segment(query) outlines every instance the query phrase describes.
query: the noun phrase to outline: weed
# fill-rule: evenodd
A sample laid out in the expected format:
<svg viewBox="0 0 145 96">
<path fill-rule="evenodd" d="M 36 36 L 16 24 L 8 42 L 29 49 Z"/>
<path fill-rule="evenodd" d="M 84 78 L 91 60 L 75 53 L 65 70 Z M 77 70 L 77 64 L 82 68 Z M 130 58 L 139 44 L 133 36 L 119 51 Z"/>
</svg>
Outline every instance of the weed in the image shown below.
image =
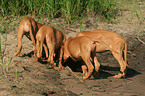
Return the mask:
<svg viewBox="0 0 145 96">
<path fill-rule="evenodd" d="M 4 42 L 2 43 L 1 38 L 2 40 L 2 32 L 0 32 L 0 64 L 1 74 L 5 74 L 4 75 L 7 79 L 7 74 L 6 74 L 9 68 L 10 64 L 12 60 L 12 56 L 11 58 L 7 64 L 4 64 L 4 60 L 6 47 L 8 45 L 4 44 L 3 43 L 5 43 L 7 40 L 7 33 L 6 36 L 3 36 L 3 39 L 5 39 Z M 3 51 L 2 48 L 2 44 L 4 45 Z M 6 68 L 5 69 L 5 67 L 6 67 Z"/>
<path fill-rule="evenodd" d="M 135 12 L 140 24 L 142 24 L 143 19 L 140 11 L 139 10 L 135 10 Z"/>
<path fill-rule="evenodd" d="M 15 76 L 17 77 L 15 77 L 17 81 L 18 77 L 18 71 L 16 67 Z"/>
</svg>

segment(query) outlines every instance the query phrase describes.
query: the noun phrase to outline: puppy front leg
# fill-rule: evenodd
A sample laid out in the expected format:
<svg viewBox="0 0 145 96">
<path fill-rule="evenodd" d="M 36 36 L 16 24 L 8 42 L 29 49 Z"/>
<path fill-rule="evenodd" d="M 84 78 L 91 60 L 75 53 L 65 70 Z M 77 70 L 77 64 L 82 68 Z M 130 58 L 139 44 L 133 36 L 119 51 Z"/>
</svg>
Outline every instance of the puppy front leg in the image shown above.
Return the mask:
<svg viewBox="0 0 145 96">
<path fill-rule="evenodd" d="M 90 60 L 90 58 L 83 58 L 82 56 L 82 58 L 86 64 L 88 68 L 88 71 L 86 75 L 82 77 L 84 78 L 82 79 L 88 79 L 91 75 L 94 69 L 94 68 Z"/>
<path fill-rule="evenodd" d="M 62 65 L 63 51 L 64 47 L 62 44 L 60 51 L 59 62 L 59 66 L 58 64 L 59 68 L 60 69 L 64 69 L 64 67 Z"/>
<path fill-rule="evenodd" d="M 83 76 L 86 75 L 87 75 L 87 66 L 86 65 L 82 65 L 81 67 L 83 72 L 82 76 L 83 74 Z"/>
</svg>

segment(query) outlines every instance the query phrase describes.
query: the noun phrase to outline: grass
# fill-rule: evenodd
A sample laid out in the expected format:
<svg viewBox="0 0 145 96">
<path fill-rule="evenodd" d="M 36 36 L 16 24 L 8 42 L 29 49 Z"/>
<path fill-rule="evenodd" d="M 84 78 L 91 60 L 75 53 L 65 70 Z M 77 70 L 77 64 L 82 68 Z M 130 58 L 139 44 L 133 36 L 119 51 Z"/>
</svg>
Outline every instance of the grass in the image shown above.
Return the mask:
<svg viewBox="0 0 145 96">
<path fill-rule="evenodd" d="M 4 44 L 7 40 L 7 33 L 4 37 L 4 35 L 2 35 L 2 31 L 0 31 L 0 63 L 1 74 L 5 76 L 6 80 L 7 78 L 7 72 L 9 69 L 10 64 L 12 60 L 12 56 L 10 59 L 6 65 L 4 61 L 4 60 L 6 48 L 7 44 Z M 3 39 L 6 39 L 2 41 L 5 41 L 3 42 L 1 41 L 2 39 L 3 36 Z M 2 49 L 2 44 L 4 45 Z M 3 29 L 2 28 L 2 30 L 3 30 Z"/>
<path fill-rule="evenodd" d="M 135 9 L 135 12 L 140 24 L 142 24 L 143 20 L 143 15 L 142 17 L 141 9 L 139 5 L 139 0 L 136 1 L 137 5 L 137 7 L 136 5 L 137 9 Z"/>
<path fill-rule="evenodd" d="M 1 32 L 0 34 L 0 62 L 1 74 L 3 71 L 3 64 L 2 66 L 3 63 L 2 53 L 1 49 L 2 51 L 1 46 Z"/>
<path fill-rule="evenodd" d="M 111 20 L 111 18 L 115 18 L 117 10 L 116 3 L 114 0 L 78 0 L 14 0 L 16 1 L 10 0 L 1 0 L 0 3 L 0 8 L 1 12 L 0 13 L 1 17 L 4 17 L 10 15 L 16 16 L 20 16 L 29 14 L 37 16 L 47 16 L 48 18 L 52 18 L 61 17 L 66 19 L 68 21 L 66 22 L 72 23 L 76 20 L 81 18 L 85 16 L 87 16 L 88 12 L 90 14 L 95 14 L 93 15 L 99 14 L 106 18 L 107 20 Z"/>
<path fill-rule="evenodd" d="M 61 18 L 65 19 L 65 23 L 66 21 L 68 24 L 72 24 L 77 20 L 82 21 L 84 20 L 79 20 L 91 14 L 91 16 L 98 16 L 98 15 L 106 19 L 107 21 L 112 22 L 113 22 L 113 20 L 117 18 L 119 12 L 124 10 L 122 10 L 125 4 L 128 6 L 127 4 L 130 4 L 128 5 L 135 3 L 134 10 L 139 21 L 141 23 L 143 19 L 142 14 L 139 7 L 139 2 L 144 1 L 142 0 L 120 0 L 122 1 L 114 0 L 14 0 L 16 1 L 10 0 L 0 0 L 0 17 L 3 18 L 9 16 L 13 16 L 13 17 L 17 16 L 17 17 L 29 15 L 34 16 L 36 16 L 40 18 L 47 18 L 49 19 L 61 17 Z M 127 10 L 131 9 L 129 8 L 125 9 Z M 4 29 L 3 25 L 2 28 L 3 29 Z"/>
<path fill-rule="evenodd" d="M 134 18 L 138 17 L 137 18 L 138 21 L 137 22 L 141 25 L 143 23 L 144 19 L 144 11 L 143 11 L 145 7 L 143 6 L 144 0 L 122 0 L 120 1 L 119 2 L 119 7 L 122 7 L 120 8 L 122 11 L 126 11 L 129 12 L 133 15 L 135 16 L 131 18 L 129 17 L 130 20 L 127 21 L 132 22 Z"/>
<path fill-rule="evenodd" d="M 143 18 L 142 13 L 140 8 L 139 3 L 141 0 L 120 0 L 122 1 L 114 0 L 71 0 L 14 0 L 16 1 L 10 0 L 0 0 L 0 10 L 1 26 L 1 30 L 3 33 L 7 29 L 5 26 L 7 22 L 3 22 L 3 18 L 9 18 L 10 16 L 17 19 L 24 16 L 29 16 L 33 17 L 34 16 L 44 21 L 44 18 L 47 18 L 49 20 L 55 19 L 60 17 L 60 18 L 64 19 L 64 23 L 68 25 L 69 26 L 77 22 L 79 22 L 81 25 L 87 21 L 86 18 L 94 17 L 95 18 L 100 18 L 104 21 L 106 21 L 110 23 L 116 23 L 118 16 L 122 16 L 119 14 L 123 12 L 121 11 L 130 10 L 129 5 L 133 4 L 134 5 L 132 9 L 136 15 L 140 24 L 143 22 Z M 129 7 L 127 8 L 123 9 L 125 8 L 123 7 Z"/>
</svg>

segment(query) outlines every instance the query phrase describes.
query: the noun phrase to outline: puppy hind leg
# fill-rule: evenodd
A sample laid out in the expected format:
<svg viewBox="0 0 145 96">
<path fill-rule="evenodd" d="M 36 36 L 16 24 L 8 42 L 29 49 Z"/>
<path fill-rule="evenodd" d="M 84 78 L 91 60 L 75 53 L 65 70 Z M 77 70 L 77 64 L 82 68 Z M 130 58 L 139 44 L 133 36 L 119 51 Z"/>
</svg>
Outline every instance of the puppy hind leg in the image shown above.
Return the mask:
<svg viewBox="0 0 145 96">
<path fill-rule="evenodd" d="M 36 40 L 35 35 L 36 37 L 35 30 L 36 32 L 34 25 L 33 27 L 32 23 L 29 23 L 30 28 L 29 26 L 30 29 L 29 30 L 30 37 L 28 37 L 32 40 L 33 48 L 33 52 L 35 50 L 35 46 Z"/>
<path fill-rule="evenodd" d="M 37 38 L 36 45 L 36 52 L 34 51 L 36 55 L 36 56 L 37 59 L 35 60 L 39 61 L 41 59 L 42 53 L 42 47 L 43 41 L 42 40 L 38 40 Z"/>
<path fill-rule="evenodd" d="M 124 61 L 122 56 L 122 52 L 119 54 L 112 52 L 114 57 L 115 57 L 120 65 L 120 73 L 119 74 L 114 76 L 114 78 L 120 78 L 125 76 L 125 73 L 127 66 L 126 62 Z"/>
<path fill-rule="evenodd" d="M 17 39 L 18 45 L 17 52 L 12 56 L 19 56 L 22 49 L 22 39 L 24 32 L 19 29 L 18 28 Z"/>
<path fill-rule="evenodd" d="M 48 62 L 53 65 L 54 62 L 53 59 L 55 48 L 54 42 L 51 40 L 50 39 L 52 38 L 47 38 L 46 41 L 47 46 L 49 50 Z"/>
<path fill-rule="evenodd" d="M 48 50 L 46 45 L 44 43 L 43 45 L 45 51 L 46 57 L 47 59 L 48 57 Z"/>
<path fill-rule="evenodd" d="M 97 47 L 95 47 L 91 55 L 91 59 L 94 61 L 95 71 L 93 74 L 94 77 L 98 77 L 99 75 L 100 64 L 97 59 L 96 54 L 96 50 L 95 52 L 96 48 Z"/>
<path fill-rule="evenodd" d="M 59 71 L 59 69 L 60 68 L 56 67 L 56 63 L 54 61 L 54 57 L 53 59 L 54 55 L 55 48 L 56 47 L 52 46 L 50 47 L 49 48 L 49 56 L 48 61 L 51 65 L 53 69 Z"/>
<path fill-rule="evenodd" d="M 94 59 L 95 71 L 93 75 L 95 76 L 93 77 L 98 77 L 99 75 L 100 63 L 98 61 L 96 56 L 95 55 Z"/>
<path fill-rule="evenodd" d="M 50 59 L 49 60 L 50 64 L 53 64 L 54 62 L 53 58 L 54 56 L 54 49 L 52 48 L 51 50 L 51 47 L 49 53 L 51 54 L 49 55 Z"/>
</svg>

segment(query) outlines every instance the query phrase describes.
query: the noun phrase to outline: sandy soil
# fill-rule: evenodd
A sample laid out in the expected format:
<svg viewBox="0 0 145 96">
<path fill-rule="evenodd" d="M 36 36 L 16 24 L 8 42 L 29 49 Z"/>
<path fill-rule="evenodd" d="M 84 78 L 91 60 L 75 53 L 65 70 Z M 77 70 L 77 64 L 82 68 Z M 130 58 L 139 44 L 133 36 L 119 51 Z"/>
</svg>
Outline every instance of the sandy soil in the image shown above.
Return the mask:
<svg viewBox="0 0 145 96">
<path fill-rule="evenodd" d="M 36 61 L 35 57 L 31 55 L 32 47 L 32 42 L 28 40 L 24 35 L 23 40 L 23 48 L 21 52 L 21 57 L 13 57 L 8 70 L 4 75 L 0 76 L 0 96 L 57 96 L 145 96 L 145 58 L 145 44 L 142 43 L 141 40 L 145 42 L 145 30 L 144 23 L 139 24 L 135 18 L 131 23 L 126 20 L 121 20 L 128 17 L 124 17 L 129 15 L 131 13 L 124 12 L 123 16 L 119 18 L 120 23 L 114 24 L 110 24 L 97 21 L 96 23 L 92 22 L 96 20 L 91 19 L 86 23 L 84 23 L 82 30 L 91 30 L 98 29 L 109 30 L 117 33 L 123 36 L 127 40 L 128 46 L 128 53 L 127 57 L 130 68 L 127 71 L 126 77 L 121 79 L 116 79 L 110 78 L 114 75 L 119 73 L 119 64 L 112 55 L 110 51 L 103 53 L 97 53 L 98 60 L 101 63 L 100 74 L 98 78 L 93 78 L 92 76 L 89 80 L 84 80 L 84 84 L 79 81 L 68 69 L 58 71 L 52 70 L 50 64 L 46 62 L 41 63 Z M 3 68 L 7 69 L 7 65 L 12 55 L 16 52 L 17 46 L 17 31 L 18 25 L 10 28 L 14 31 L 7 33 L 7 42 L 5 39 L 6 34 L 2 34 L 2 49 L 5 50 L 5 44 L 7 45 L 5 52 Z M 69 28 L 78 32 L 68 30 L 63 32 L 66 34 L 67 38 L 71 36 L 75 36 L 79 32 L 77 28 Z M 82 79 L 81 71 L 72 70 L 78 77 Z M 71 66 L 77 66 L 77 63 L 71 62 Z M 65 25 L 61 24 L 60 27 L 53 25 L 58 29 Z M 1 68 L 0 72 L 2 72 Z"/>
<path fill-rule="evenodd" d="M 128 62 L 130 67 L 127 72 L 126 77 L 122 79 L 114 79 L 110 77 L 112 76 L 119 73 L 119 66 L 118 62 L 117 62 L 109 51 L 104 53 L 97 53 L 98 59 L 102 66 L 101 65 L 100 71 L 100 75 L 97 79 L 92 77 L 88 80 L 85 80 L 83 85 L 68 69 L 67 71 L 67 69 L 59 71 L 55 71 L 50 67 L 49 63 L 45 62 L 43 64 L 36 61 L 34 56 L 31 56 L 32 45 L 30 41 L 24 36 L 23 41 L 23 48 L 20 57 L 13 57 L 13 58 L 6 76 L 5 75 L 0 77 L 0 84 L 2 85 L 0 89 L 0 94 L 1 96 L 8 95 L 23 96 L 21 95 L 28 96 L 46 96 L 50 95 L 57 96 L 94 96 L 98 95 L 105 96 L 144 96 L 145 94 L 144 87 L 145 89 L 145 63 L 144 65 L 145 59 L 145 44 L 141 43 L 136 37 L 138 37 L 142 40 L 145 40 L 145 34 L 143 34 L 139 36 L 132 36 L 126 35 L 125 38 L 127 38 L 128 44 Z M 4 44 L 7 44 L 4 61 L 6 65 L 8 61 L 9 61 L 11 56 L 16 52 L 17 44 L 16 32 L 12 32 L 12 33 L 7 34 L 7 40 L 3 45 L 4 48 Z M 82 78 L 81 73 L 81 72 L 74 71 L 75 74 L 81 78 Z M 76 66 L 74 62 L 72 66 Z M 73 33 L 68 34 L 69 35 Z M 4 40 L 4 38 L 1 39 Z"/>
</svg>

